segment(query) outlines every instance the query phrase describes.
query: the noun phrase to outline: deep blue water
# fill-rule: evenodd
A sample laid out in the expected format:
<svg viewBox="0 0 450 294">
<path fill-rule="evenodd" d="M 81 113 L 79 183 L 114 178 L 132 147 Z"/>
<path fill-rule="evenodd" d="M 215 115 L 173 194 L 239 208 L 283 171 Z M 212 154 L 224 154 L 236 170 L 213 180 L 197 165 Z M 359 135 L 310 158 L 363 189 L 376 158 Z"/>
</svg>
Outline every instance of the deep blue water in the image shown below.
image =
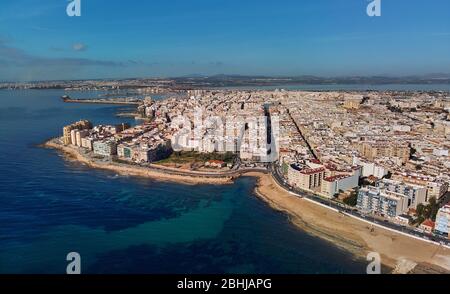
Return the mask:
<svg viewBox="0 0 450 294">
<path fill-rule="evenodd" d="M 67 253 L 74 251 L 81 253 L 82 273 L 364 273 L 366 265 L 364 261 L 356 260 L 349 254 L 320 239 L 313 237 L 291 225 L 286 216 L 271 209 L 253 195 L 254 179 L 241 177 L 235 184 L 227 186 L 200 185 L 194 186 L 160 182 L 147 179 L 121 176 L 109 172 L 90 169 L 80 164 L 67 161 L 56 151 L 37 147 L 39 143 L 60 134 L 63 125 L 81 119 L 89 119 L 96 123 L 117 123 L 127 121 L 114 116 L 118 106 L 65 104 L 58 99 L 64 92 L 57 90 L 39 91 L 0 91 L 0 273 L 65 273 Z M 77 94 L 72 96 L 86 97 L 86 93 Z"/>
</svg>

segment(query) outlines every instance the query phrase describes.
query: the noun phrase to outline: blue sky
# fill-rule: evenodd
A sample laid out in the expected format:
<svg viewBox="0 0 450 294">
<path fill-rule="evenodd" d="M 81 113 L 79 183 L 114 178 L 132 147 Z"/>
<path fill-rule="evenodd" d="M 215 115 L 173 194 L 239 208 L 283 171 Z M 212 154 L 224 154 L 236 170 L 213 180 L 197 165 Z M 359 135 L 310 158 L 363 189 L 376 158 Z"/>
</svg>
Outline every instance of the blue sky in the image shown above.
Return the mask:
<svg viewBox="0 0 450 294">
<path fill-rule="evenodd" d="M 147 0 L 82 0 L 82 17 L 68 17 L 66 13 L 67 0 L 2 0 L 0 4 L 0 80 L 20 80 L 106 78 L 168 76 L 179 76 L 191 74 L 304 75 L 332 76 L 351 75 L 404 75 L 438 73 L 450 73 L 450 0 L 382 0 L 382 17 L 369 18 L 366 13 L 367 0 Z"/>
</svg>

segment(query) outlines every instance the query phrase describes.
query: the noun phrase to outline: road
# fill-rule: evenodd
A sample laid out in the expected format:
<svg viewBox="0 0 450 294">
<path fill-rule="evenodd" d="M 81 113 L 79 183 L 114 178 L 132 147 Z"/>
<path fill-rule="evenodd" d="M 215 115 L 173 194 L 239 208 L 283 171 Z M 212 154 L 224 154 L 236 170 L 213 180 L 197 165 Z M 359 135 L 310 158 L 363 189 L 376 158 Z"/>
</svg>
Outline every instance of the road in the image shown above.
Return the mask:
<svg viewBox="0 0 450 294">
<path fill-rule="evenodd" d="M 152 164 L 137 164 L 134 166 L 174 175 L 212 178 L 237 177 L 247 173 L 253 172 L 270 173 L 279 186 L 300 198 L 305 198 L 318 204 L 328 207 L 346 215 L 365 221 L 374 225 L 405 234 L 411 237 L 417 238 L 429 242 L 434 242 L 445 246 L 450 249 L 450 241 L 443 237 L 433 234 L 427 234 L 416 230 L 410 227 L 400 225 L 384 220 L 377 220 L 374 216 L 362 214 L 356 209 L 331 199 L 326 199 L 311 192 L 298 189 L 289 185 L 281 173 L 276 163 L 267 164 L 267 168 L 263 167 L 252 167 L 244 168 L 240 166 L 226 172 L 208 172 L 186 171 L 169 169 Z M 129 163 L 121 163 L 115 162 L 115 164 L 129 166 Z"/>
<path fill-rule="evenodd" d="M 331 199 L 326 199 L 307 191 L 301 190 L 293 187 L 288 184 L 282 175 L 276 164 L 270 164 L 269 169 L 273 177 L 277 184 L 298 197 L 305 198 L 333 209 L 337 210 L 341 213 L 344 213 L 350 216 L 364 220 L 378 226 L 397 231 L 397 232 L 409 235 L 412 237 L 419 238 L 425 241 L 431 241 L 439 243 L 442 245 L 450 246 L 450 241 L 443 237 L 424 233 L 417 231 L 412 228 L 400 225 L 387 221 L 388 220 L 382 221 L 376 219 L 372 216 L 360 213 L 359 211 L 344 204 Z"/>
<path fill-rule="evenodd" d="M 259 167 L 240 167 L 237 169 L 232 169 L 228 171 L 222 172 L 210 172 L 188 171 L 189 170 L 184 171 L 180 169 L 178 170 L 161 166 L 154 164 L 133 164 L 134 166 L 147 169 L 172 175 L 187 176 L 193 177 L 208 178 L 215 178 L 234 177 L 238 177 L 242 175 L 247 173 L 254 172 L 268 173 L 267 168 Z M 131 163 L 127 163 L 113 162 L 116 164 L 125 166 L 129 166 Z"/>
<path fill-rule="evenodd" d="M 255 172 L 270 173 L 279 186 L 299 197 L 308 199 L 312 201 L 336 210 L 342 213 L 361 219 L 378 226 L 412 236 L 412 237 L 419 238 L 425 241 L 431 241 L 450 246 L 450 241 L 443 237 L 424 233 L 417 231 L 412 228 L 400 225 L 384 220 L 384 221 L 375 219 L 373 216 L 360 213 L 357 209 L 331 199 L 326 199 L 313 193 L 295 188 L 289 185 L 281 174 L 281 173 L 276 164 L 268 164 L 268 169 L 260 167 L 250 168 L 241 168 L 232 170 L 227 172 L 217 173 L 182 171 L 178 171 L 170 170 L 152 165 L 149 167 L 148 165 L 142 167 L 150 168 L 162 172 L 177 175 L 218 178 L 223 177 L 236 177 L 251 172 Z"/>
</svg>

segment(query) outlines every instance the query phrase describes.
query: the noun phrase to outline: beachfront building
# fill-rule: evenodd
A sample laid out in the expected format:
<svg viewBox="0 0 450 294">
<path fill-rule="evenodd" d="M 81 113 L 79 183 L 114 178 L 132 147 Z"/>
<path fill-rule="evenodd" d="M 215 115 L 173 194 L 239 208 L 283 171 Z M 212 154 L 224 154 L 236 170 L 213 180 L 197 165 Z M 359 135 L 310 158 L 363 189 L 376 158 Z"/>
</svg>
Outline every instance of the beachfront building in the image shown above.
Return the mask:
<svg viewBox="0 0 450 294">
<path fill-rule="evenodd" d="M 87 137 L 81 138 L 81 147 L 88 149 L 89 151 L 93 151 L 93 144 L 95 140 L 95 139 L 89 136 L 85 136 Z"/>
<path fill-rule="evenodd" d="M 160 133 L 158 129 L 154 129 L 149 132 L 143 134 L 135 138 L 130 141 L 124 141 L 120 143 L 117 147 L 117 155 L 119 159 L 137 163 L 148 163 L 158 161 L 166 158 L 171 155 L 173 151 L 172 146 L 171 140 L 164 138 L 162 133 Z"/>
<path fill-rule="evenodd" d="M 76 142 L 76 135 L 74 131 L 79 130 L 83 130 L 92 129 L 92 124 L 90 121 L 86 120 L 82 120 L 77 122 L 70 125 L 64 127 L 63 130 L 63 139 L 64 145 L 71 145 L 69 144 L 77 145 Z"/>
<path fill-rule="evenodd" d="M 420 228 L 424 233 L 431 234 L 433 231 L 435 227 L 435 221 L 434 223 L 431 219 L 427 219 L 419 226 L 419 230 Z"/>
<path fill-rule="evenodd" d="M 117 153 L 117 145 L 116 141 L 112 138 L 108 138 L 100 141 L 95 141 L 93 144 L 93 148 L 94 154 L 107 157 L 118 154 Z"/>
<path fill-rule="evenodd" d="M 371 213 L 379 215 L 385 217 L 394 218 L 406 212 L 408 208 L 408 198 L 404 195 L 397 193 L 388 191 L 384 191 L 379 188 L 375 187 L 367 187 L 360 189 L 358 195 L 357 204 L 357 208 L 364 213 Z"/>
<path fill-rule="evenodd" d="M 149 163 L 157 161 L 164 159 L 168 157 L 172 154 L 173 151 L 171 147 L 170 141 L 165 141 L 167 142 L 162 142 L 158 144 L 152 145 L 148 145 L 141 148 L 140 155 L 140 161 L 143 163 Z"/>
<path fill-rule="evenodd" d="M 446 205 L 440 209 L 437 214 L 436 218 L 436 222 L 435 229 L 436 233 L 441 234 L 445 236 L 450 238 L 449 231 L 450 233 L 450 205 Z"/>
<path fill-rule="evenodd" d="M 376 186 L 382 189 L 389 191 L 398 193 L 404 195 L 408 198 L 408 208 L 412 208 L 416 209 L 418 204 L 422 204 L 426 203 L 427 195 L 427 188 L 422 186 L 411 184 L 401 182 L 393 180 L 388 179 L 384 179 L 377 182 Z"/>
<path fill-rule="evenodd" d="M 449 182 L 445 178 L 441 178 L 426 176 L 410 175 L 394 174 L 393 179 L 397 181 L 414 184 L 416 185 L 423 186 L 427 188 L 427 192 L 426 201 L 427 202 L 433 197 L 438 200 L 442 198 L 447 192 L 449 188 Z"/>
<path fill-rule="evenodd" d="M 353 174 L 345 174 L 328 177 L 324 178 L 321 184 L 321 193 L 325 196 L 330 198 L 334 197 L 334 195 L 338 194 L 342 191 L 343 192 L 351 190 L 358 187 L 359 181 L 359 173 L 355 173 Z"/>
<path fill-rule="evenodd" d="M 288 169 L 288 181 L 290 185 L 298 187 L 302 189 L 311 190 L 320 187 L 325 176 L 326 171 L 324 167 L 317 167 L 313 168 L 302 166 L 295 164 L 291 164 Z"/>
<path fill-rule="evenodd" d="M 89 130 L 72 130 L 73 134 L 74 132 L 74 137 L 75 141 L 72 141 L 74 145 L 79 146 L 77 147 L 82 147 L 82 139 L 86 138 L 89 134 Z"/>
<path fill-rule="evenodd" d="M 408 226 L 409 224 L 413 222 L 414 218 L 413 217 L 406 214 L 401 214 L 403 215 L 398 215 L 393 221 L 397 224 L 404 226 Z"/>
<path fill-rule="evenodd" d="M 80 121 L 64 128 L 64 143 L 68 145 L 72 145 L 88 149 L 90 151 L 94 151 L 94 142 L 100 141 L 100 145 L 108 138 L 112 137 L 129 128 L 129 124 L 111 125 L 101 125 L 93 127 L 88 121 Z M 99 145 L 97 149 L 102 148 Z"/>
</svg>

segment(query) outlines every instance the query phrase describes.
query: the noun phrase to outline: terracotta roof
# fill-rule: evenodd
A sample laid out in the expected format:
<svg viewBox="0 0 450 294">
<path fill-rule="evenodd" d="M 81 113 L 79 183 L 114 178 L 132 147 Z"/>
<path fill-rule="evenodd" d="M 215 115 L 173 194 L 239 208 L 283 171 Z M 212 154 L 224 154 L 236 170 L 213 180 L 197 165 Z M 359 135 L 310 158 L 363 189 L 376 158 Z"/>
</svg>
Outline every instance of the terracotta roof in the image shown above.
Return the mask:
<svg viewBox="0 0 450 294">
<path fill-rule="evenodd" d="M 434 228 L 435 226 L 435 224 L 432 220 L 428 219 L 424 221 L 424 222 L 420 225 L 423 226 Z"/>
<path fill-rule="evenodd" d="M 330 182 L 334 182 L 334 181 L 350 177 L 350 175 L 335 175 L 337 176 L 333 176 L 324 178 L 324 181 Z"/>
<path fill-rule="evenodd" d="M 303 174 L 309 175 L 317 173 L 324 172 L 325 170 L 325 168 L 317 168 L 315 169 L 306 169 L 299 171 Z"/>
</svg>

